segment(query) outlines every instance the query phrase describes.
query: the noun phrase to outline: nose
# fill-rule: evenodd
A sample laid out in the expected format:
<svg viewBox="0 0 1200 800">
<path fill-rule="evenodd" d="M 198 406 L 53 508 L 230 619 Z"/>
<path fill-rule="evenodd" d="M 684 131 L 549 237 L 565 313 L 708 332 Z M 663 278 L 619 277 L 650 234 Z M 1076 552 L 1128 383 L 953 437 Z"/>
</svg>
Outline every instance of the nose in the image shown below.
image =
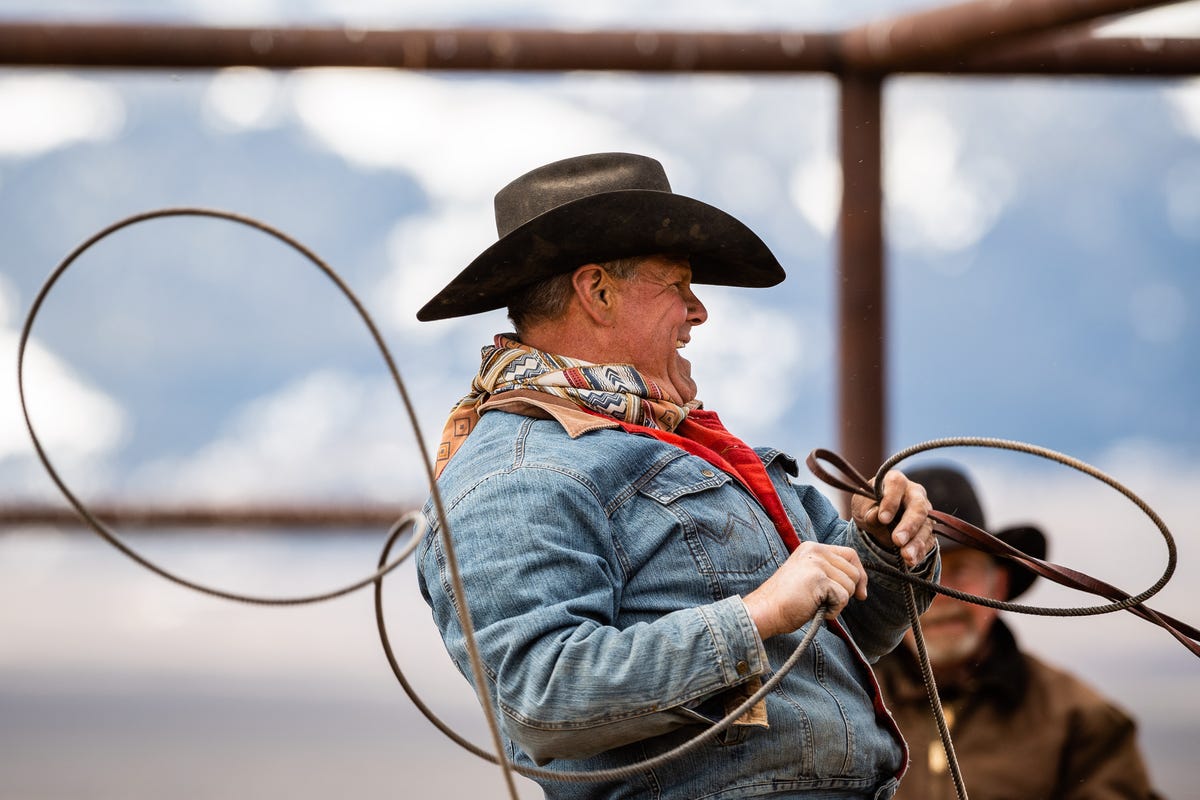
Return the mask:
<svg viewBox="0 0 1200 800">
<path fill-rule="evenodd" d="M 694 326 L 702 324 L 708 317 L 707 309 L 689 286 L 685 294 L 685 301 L 687 305 L 688 319 L 689 324 Z"/>
</svg>

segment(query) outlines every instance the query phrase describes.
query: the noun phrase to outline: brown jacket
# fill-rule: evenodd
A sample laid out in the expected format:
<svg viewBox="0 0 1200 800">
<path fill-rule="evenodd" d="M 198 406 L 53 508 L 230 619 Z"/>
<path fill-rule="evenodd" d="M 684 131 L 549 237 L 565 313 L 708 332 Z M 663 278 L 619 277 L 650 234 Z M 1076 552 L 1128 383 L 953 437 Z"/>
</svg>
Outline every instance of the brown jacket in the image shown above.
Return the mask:
<svg viewBox="0 0 1200 800">
<path fill-rule="evenodd" d="M 971 800 L 1152 800 L 1159 797 L 1152 788 L 1136 742 L 1134 721 L 1082 681 L 1019 650 L 1009 629 L 997 620 L 993 627 L 987 656 L 975 668 L 969 685 L 957 691 L 948 686 L 939 688 L 965 785 Z M 955 791 L 915 657 L 903 644 L 874 666 L 886 700 L 910 746 L 913 761 L 894 800 L 955 800 Z"/>
</svg>

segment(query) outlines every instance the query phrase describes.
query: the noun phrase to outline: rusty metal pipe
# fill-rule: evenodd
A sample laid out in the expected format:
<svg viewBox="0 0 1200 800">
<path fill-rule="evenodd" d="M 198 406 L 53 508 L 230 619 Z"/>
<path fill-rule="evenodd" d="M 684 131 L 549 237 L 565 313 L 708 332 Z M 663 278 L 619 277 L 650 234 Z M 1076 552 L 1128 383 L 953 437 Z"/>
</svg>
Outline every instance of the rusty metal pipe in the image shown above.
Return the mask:
<svg viewBox="0 0 1200 800">
<path fill-rule="evenodd" d="M 276 69 L 312 67 L 379 67 L 438 70 L 553 72 L 584 70 L 656 72 L 829 72 L 837 67 L 837 34 L 804 32 L 769 32 L 757 33 L 630 31 L 573 32 L 536 30 L 435 29 L 375 30 L 344 28 L 225 28 L 169 25 L 0 23 L 0 63 L 12 65 L 105 68 L 208 69 L 236 66 L 252 66 Z"/>
<path fill-rule="evenodd" d="M 897 30 L 912 18 L 896 18 L 838 34 L 818 32 L 753 33 L 637 31 L 576 32 L 464 29 L 367 30 L 344 28 L 215 28 L 157 25 L 0 23 L 0 65 L 53 67 L 162 69 L 214 69 L 232 66 L 255 66 L 274 69 L 314 67 L 375 67 L 461 71 L 555 72 L 573 70 L 649 72 L 840 73 L 864 68 L 860 51 L 866 28 Z M 922 57 L 898 70 L 918 73 L 1009 74 L 1083 74 L 1119 76 L 1167 76 L 1200 74 L 1200 43 L 1192 39 L 1090 39 L 1083 30 L 1059 35 L 989 39 L 968 50 L 961 46 L 922 50 Z M 869 62 L 868 71 L 884 72 L 879 63 Z"/>
<path fill-rule="evenodd" d="M 1076 31 L 1044 34 L 1015 41 L 1003 46 L 955 57 L 946 66 L 930 65 L 928 72 L 946 74 L 1011 76 L 1016 75 L 1042 75 L 1141 78 L 1184 77 L 1200 74 L 1200 39 L 1096 38 L 1090 36 L 1090 29 Z"/>
<path fill-rule="evenodd" d="M 842 40 L 842 54 L 847 69 L 886 73 L 916 69 L 927 62 L 941 60 L 951 54 L 965 55 L 973 48 L 999 43 L 1024 35 L 1050 31 L 1060 27 L 1169 4 L 1179 0 L 972 0 L 967 2 L 869 23 L 846 31 Z"/>
<path fill-rule="evenodd" d="M 356 505 L 344 504 L 314 505 L 301 503 L 285 505 L 149 505 L 102 502 L 90 505 L 90 511 L 105 524 L 124 529 L 235 528 L 276 529 L 386 529 L 415 506 L 368 504 Z M 0 506 L 0 528 L 39 527 L 79 528 L 87 525 L 71 507 L 31 503 L 10 503 Z"/>
<path fill-rule="evenodd" d="M 837 405 L 840 425 L 839 444 L 841 453 L 856 469 L 872 475 L 885 458 L 887 393 L 885 339 L 886 328 L 882 177 L 882 77 L 854 73 L 840 78 L 839 143 L 843 180 L 838 245 L 838 286 L 839 376 Z"/>
</svg>

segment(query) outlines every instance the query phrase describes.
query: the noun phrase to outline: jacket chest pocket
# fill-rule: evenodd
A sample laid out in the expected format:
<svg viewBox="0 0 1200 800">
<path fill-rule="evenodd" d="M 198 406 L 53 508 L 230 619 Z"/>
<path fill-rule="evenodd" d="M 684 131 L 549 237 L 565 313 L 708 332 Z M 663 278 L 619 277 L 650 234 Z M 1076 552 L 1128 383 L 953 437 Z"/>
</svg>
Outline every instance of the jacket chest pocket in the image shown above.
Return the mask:
<svg viewBox="0 0 1200 800">
<path fill-rule="evenodd" d="M 674 521 L 701 574 L 719 578 L 725 595 L 744 591 L 739 578 L 758 578 L 751 584 L 756 585 L 775 569 L 781 555 L 782 541 L 776 546 L 778 536 L 764 511 L 729 475 L 696 458 L 682 458 L 671 462 L 639 486 L 640 493 L 657 503 Z"/>
</svg>

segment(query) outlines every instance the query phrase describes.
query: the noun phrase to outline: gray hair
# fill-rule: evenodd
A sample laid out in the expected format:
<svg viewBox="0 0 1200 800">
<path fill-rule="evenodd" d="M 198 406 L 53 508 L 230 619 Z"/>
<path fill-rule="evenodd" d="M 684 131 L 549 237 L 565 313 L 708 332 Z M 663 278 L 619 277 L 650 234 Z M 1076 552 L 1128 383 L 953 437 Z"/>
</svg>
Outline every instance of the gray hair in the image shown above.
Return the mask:
<svg viewBox="0 0 1200 800">
<path fill-rule="evenodd" d="M 565 312 L 573 291 L 572 280 L 573 270 L 549 278 L 520 290 L 509 299 L 508 315 L 518 336 L 528 326 L 537 322 L 557 319 Z M 605 262 L 596 262 L 612 277 L 622 281 L 633 277 L 646 256 L 632 256 Z"/>
</svg>

